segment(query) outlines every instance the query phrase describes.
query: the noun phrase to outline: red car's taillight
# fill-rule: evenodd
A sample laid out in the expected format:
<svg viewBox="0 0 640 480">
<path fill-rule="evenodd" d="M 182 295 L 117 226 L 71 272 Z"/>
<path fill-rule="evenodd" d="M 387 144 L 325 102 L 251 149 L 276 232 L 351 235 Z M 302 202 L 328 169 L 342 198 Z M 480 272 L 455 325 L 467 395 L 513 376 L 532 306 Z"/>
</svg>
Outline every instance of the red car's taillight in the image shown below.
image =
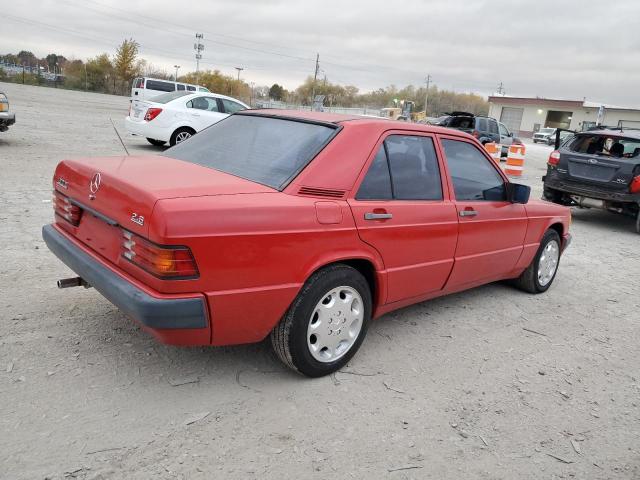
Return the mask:
<svg viewBox="0 0 640 480">
<path fill-rule="evenodd" d="M 145 114 L 144 119 L 146 121 L 151 121 L 157 117 L 162 111 L 162 108 L 148 108 Z"/>
<path fill-rule="evenodd" d="M 52 201 L 55 215 L 59 216 L 75 226 L 79 226 L 80 219 L 82 214 L 82 210 L 79 206 L 72 204 L 69 198 L 54 190 Z"/>
<path fill-rule="evenodd" d="M 560 155 L 559 151 L 555 150 L 550 154 L 550 155 L 548 159 L 548 165 L 556 166 L 559 164 L 560 160 Z"/>
<path fill-rule="evenodd" d="M 640 175 L 636 175 L 632 180 L 630 184 L 630 192 L 633 193 L 640 193 Z"/>
<path fill-rule="evenodd" d="M 198 276 L 198 270 L 193 255 L 188 247 L 180 246 L 163 246 L 157 245 L 143 238 L 123 229 L 122 254 L 123 257 L 150 273 L 158 277 L 167 279 L 176 278 L 192 278 Z"/>
</svg>

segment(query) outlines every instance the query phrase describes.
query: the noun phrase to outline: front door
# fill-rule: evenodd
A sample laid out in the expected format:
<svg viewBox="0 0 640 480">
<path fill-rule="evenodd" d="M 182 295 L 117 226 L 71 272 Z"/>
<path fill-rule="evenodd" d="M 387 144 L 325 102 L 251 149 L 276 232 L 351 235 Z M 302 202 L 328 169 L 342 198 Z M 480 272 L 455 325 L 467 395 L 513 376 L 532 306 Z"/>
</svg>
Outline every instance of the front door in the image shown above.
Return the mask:
<svg viewBox="0 0 640 480">
<path fill-rule="evenodd" d="M 441 136 L 440 140 L 445 155 L 455 201 L 459 224 L 459 233 L 455 256 L 455 264 L 447 286 L 455 289 L 468 284 L 478 284 L 502 278 L 513 270 L 522 252 L 528 221 L 524 205 L 512 203 L 506 200 L 506 180 L 499 169 L 475 143 L 459 138 Z"/>
<path fill-rule="evenodd" d="M 442 192 L 448 191 L 448 186 L 442 181 L 441 164 L 437 157 L 433 137 L 429 135 L 406 134 L 399 131 L 387 135 L 381 142 L 368 162 L 368 168 L 364 169 L 357 192 L 349 201 L 361 239 L 375 248 L 383 259 L 388 281 L 386 304 L 442 289 L 452 269 L 458 227 L 456 207 Z"/>
</svg>

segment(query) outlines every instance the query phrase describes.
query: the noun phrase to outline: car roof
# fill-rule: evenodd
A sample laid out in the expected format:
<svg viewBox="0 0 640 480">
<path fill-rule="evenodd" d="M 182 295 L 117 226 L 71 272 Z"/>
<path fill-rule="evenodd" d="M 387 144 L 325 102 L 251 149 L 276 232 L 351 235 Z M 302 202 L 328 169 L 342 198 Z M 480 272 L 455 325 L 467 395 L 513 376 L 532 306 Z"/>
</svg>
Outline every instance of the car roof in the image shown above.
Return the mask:
<svg viewBox="0 0 640 480">
<path fill-rule="evenodd" d="M 278 117 L 292 119 L 298 119 L 310 122 L 324 124 L 331 123 L 339 126 L 348 125 L 367 125 L 380 127 L 381 130 L 390 130 L 394 129 L 403 130 L 412 130 L 433 133 L 438 133 L 455 136 L 470 136 L 467 134 L 453 129 L 431 125 L 402 121 L 393 120 L 382 117 L 363 116 L 321 112 L 305 110 L 254 109 L 256 110 L 246 110 L 236 113 L 244 115 L 258 115 L 272 117 Z"/>
</svg>

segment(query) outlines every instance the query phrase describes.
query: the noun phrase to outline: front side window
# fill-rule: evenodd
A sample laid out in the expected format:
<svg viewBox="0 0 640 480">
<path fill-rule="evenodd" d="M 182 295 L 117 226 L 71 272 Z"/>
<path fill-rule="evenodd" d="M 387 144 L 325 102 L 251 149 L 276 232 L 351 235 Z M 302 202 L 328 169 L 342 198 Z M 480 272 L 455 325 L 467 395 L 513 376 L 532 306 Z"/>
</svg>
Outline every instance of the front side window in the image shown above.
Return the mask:
<svg viewBox="0 0 640 480">
<path fill-rule="evenodd" d="M 509 132 L 507 128 L 503 124 L 499 124 L 500 135 L 505 136 L 509 136 Z"/>
<path fill-rule="evenodd" d="M 494 134 L 498 134 L 498 126 L 496 121 L 494 120 L 488 120 L 489 130 L 490 133 Z"/>
<path fill-rule="evenodd" d="M 215 98 L 207 97 L 197 97 L 186 103 L 187 108 L 191 108 L 195 109 L 208 111 L 213 112 L 219 112 L 218 104 Z"/>
<path fill-rule="evenodd" d="M 503 177 L 499 174 L 488 159 L 472 144 L 460 141 L 443 138 L 442 142 L 457 200 L 476 201 L 506 201 L 506 191 Z"/>
<path fill-rule="evenodd" d="M 224 106 L 225 112 L 231 114 L 241 110 L 245 110 L 247 108 L 242 105 L 236 102 L 226 99 L 222 98 L 224 99 L 221 99 Z"/>
<path fill-rule="evenodd" d="M 327 125 L 273 118 L 257 115 L 240 114 L 231 116 L 205 129 L 185 142 L 180 143 L 164 152 L 165 156 L 182 160 L 217 170 L 280 190 L 286 186 L 300 171 L 310 163 L 313 159 L 335 135 L 337 127 Z"/>
<path fill-rule="evenodd" d="M 369 169 L 356 195 L 356 199 L 405 200 L 439 200 L 443 199 L 439 167 L 432 139 L 428 137 L 397 135 L 391 135 L 385 139 Z"/>
</svg>

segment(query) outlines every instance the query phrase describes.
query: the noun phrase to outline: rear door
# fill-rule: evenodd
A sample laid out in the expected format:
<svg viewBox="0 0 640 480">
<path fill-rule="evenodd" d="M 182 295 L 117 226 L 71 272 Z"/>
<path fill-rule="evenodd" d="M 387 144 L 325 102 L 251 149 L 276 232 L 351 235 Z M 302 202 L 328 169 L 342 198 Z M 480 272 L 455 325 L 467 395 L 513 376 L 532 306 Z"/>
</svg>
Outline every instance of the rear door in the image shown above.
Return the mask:
<svg viewBox="0 0 640 480">
<path fill-rule="evenodd" d="M 216 98 L 209 96 L 198 96 L 187 102 L 186 106 L 187 108 L 189 118 L 198 131 L 202 130 L 228 116 L 220 111 L 220 102 L 218 102 Z"/>
<path fill-rule="evenodd" d="M 557 167 L 558 173 L 565 175 L 568 180 L 622 192 L 628 192 L 629 185 L 633 178 L 640 170 L 637 166 L 640 162 L 640 139 L 635 139 L 597 134 L 585 134 L 577 136 L 560 149 L 560 161 Z"/>
<path fill-rule="evenodd" d="M 452 268 L 458 227 L 455 207 L 448 198 L 448 186 L 443 182 L 442 163 L 437 157 L 434 136 L 395 131 L 387 134 L 380 140 L 361 175 L 355 195 L 349 201 L 361 239 L 375 248 L 383 259 L 388 279 L 387 304 L 442 289 Z"/>
<path fill-rule="evenodd" d="M 511 203 L 506 200 L 506 180 L 493 161 L 473 142 L 461 138 L 442 136 L 440 140 L 445 156 L 459 224 L 459 232 L 453 270 L 447 286 L 456 289 L 472 284 L 478 284 L 500 279 L 514 269 L 522 251 L 528 222 L 524 205 Z"/>
</svg>

